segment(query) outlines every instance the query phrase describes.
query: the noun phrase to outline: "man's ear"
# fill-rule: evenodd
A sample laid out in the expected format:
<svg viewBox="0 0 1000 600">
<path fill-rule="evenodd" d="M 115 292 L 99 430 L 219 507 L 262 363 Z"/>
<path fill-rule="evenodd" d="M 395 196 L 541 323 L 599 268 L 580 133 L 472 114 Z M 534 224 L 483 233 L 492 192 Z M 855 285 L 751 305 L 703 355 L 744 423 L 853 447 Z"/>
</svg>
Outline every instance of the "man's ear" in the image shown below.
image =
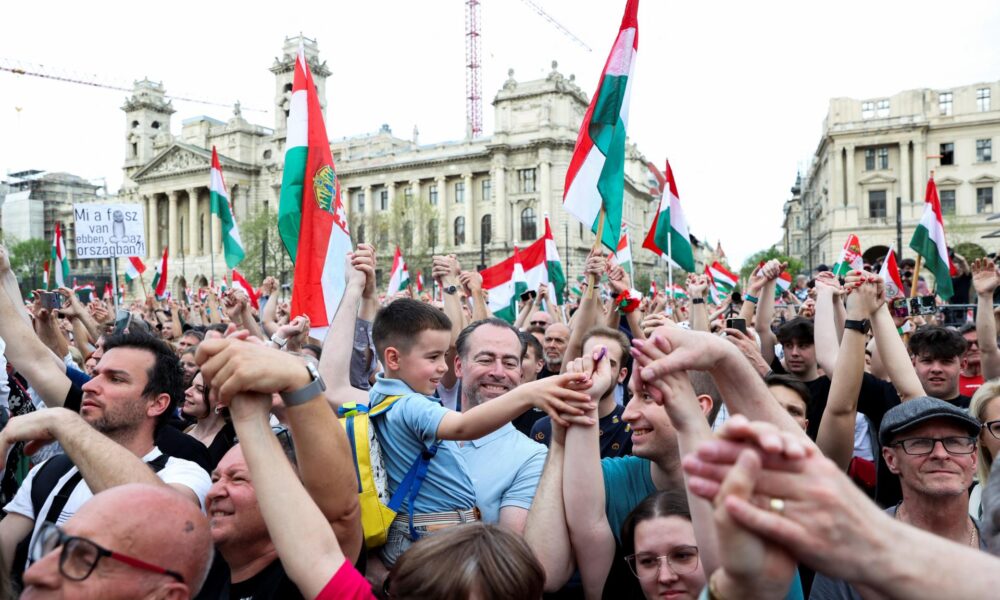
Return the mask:
<svg viewBox="0 0 1000 600">
<path fill-rule="evenodd" d="M 166 411 L 170 404 L 171 398 L 169 394 L 165 393 L 161 393 L 153 397 L 147 409 L 147 416 L 152 417 L 157 417 Z M 206 389 L 206 394 L 209 392 Z"/>
<path fill-rule="evenodd" d="M 619 371 L 617 378 L 617 382 L 615 383 L 621 384 L 626 378 L 630 370 L 626 367 L 622 367 Z"/>
<path fill-rule="evenodd" d="M 697 397 L 697 400 L 701 409 L 703 413 L 706 417 L 710 414 L 713 408 L 714 404 L 712 397 L 706 394 L 702 394 Z"/>
<path fill-rule="evenodd" d="M 453 360 L 455 377 L 460 379 L 462 376 L 462 362 L 460 357 L 456 354 Z"/>
<path fill-rule="evenodd" d="M 891 473 L 898 476 L 899 474 L 899 469 L 896 463 L 897 458 L 896 454 L 892 448 L 886 446 L 882 448 L 883 457 Z"/>
</svg>

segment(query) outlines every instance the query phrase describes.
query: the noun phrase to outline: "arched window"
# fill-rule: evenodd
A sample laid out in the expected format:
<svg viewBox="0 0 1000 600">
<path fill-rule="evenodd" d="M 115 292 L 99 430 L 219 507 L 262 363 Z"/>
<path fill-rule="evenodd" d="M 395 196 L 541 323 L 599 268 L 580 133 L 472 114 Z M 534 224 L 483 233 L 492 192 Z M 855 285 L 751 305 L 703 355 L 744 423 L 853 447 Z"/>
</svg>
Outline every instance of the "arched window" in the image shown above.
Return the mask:
<svg viewBox="0 0 1000 600">
<path fill-rule="evenodd" d="M 463 216 L 458 216 L 454 222 L 454 245 L 461 245 L 465 243 L 465 220 Z"/>
<path fill-rule="evenodd" d="M 483 244 L 490 244 L 492 240 L 492 230 L 491 215 L 486 213 L 481 220 L 481 240 Z"/>
<path fill-rule="evenodd" d="M 534 210 L 529 207 L 521 211 L 521 240 L 534 240 L 537 236 L 537 221 Z"/>
</svg>

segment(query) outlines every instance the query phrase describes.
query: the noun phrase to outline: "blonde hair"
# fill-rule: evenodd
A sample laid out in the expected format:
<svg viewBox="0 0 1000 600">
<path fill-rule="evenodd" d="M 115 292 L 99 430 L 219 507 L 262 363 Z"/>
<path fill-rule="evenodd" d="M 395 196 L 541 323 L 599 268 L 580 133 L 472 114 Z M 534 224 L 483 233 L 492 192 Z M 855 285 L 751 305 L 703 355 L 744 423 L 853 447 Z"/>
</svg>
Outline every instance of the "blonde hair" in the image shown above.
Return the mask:
<svg viewBox="0 0 1000 600">
<path fill-rule="evenodd" d="M 969 405 L 969 413 L 985 425 L 985 412 L 990 403 L 1000 397 L 1000 380 L 986 381 L 974 394 Z M 986 446 L 981 440 L 977 447 L 977 474 L 981 487 L 986 485 L 994 458 Z M 992 434 L 984 427 L 980 433 L 980 437 Z"/>
</svg>

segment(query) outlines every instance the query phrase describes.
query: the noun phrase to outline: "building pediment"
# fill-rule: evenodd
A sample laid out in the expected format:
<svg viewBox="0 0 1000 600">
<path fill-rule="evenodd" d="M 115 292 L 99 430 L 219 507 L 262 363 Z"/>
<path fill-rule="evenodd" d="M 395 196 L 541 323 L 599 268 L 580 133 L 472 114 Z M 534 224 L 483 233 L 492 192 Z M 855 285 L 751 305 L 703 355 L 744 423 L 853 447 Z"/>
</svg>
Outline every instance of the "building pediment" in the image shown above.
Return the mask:
<svg viewBox="0 0 1000 600">
<path fill-rule="evenodd" d="M 204 172 L 207 181 L 208 175 L 211 165 L 211 150 L 180 142 L 174 142 L 134 174 L 131 179 L 138 183 L 148 182 L 160 179 L 200 172 Z M 258 172 L 258 167 L 230 159 L 220 153 L 219 158 L 224 171 L 240 171 L 250 173 Z"/>
<path fill-rule="evenodd" d="M 975 185 L 978 184 L 994 184 L 1000 181 L 1000 178 L 990 174 L 983 174 L 979 176 L 970 180 L 970 183 Z"/>
<path fill-rule="evenodd" d="M 947 177 L 941 178 L 936 180 L 936 185 L 939 187 L 946 186 L 950 187 L 955 186 L 959 186 L 963 181 L 951 176 Z"/>
<path fill-rule="evenodd" d="M 858 183 L 863 186 L 872 185 L 882 185 L 895 183 L 898 179 L 883 173 L 875 173 L 864 178 L 859 179 Z"/>
</svg>

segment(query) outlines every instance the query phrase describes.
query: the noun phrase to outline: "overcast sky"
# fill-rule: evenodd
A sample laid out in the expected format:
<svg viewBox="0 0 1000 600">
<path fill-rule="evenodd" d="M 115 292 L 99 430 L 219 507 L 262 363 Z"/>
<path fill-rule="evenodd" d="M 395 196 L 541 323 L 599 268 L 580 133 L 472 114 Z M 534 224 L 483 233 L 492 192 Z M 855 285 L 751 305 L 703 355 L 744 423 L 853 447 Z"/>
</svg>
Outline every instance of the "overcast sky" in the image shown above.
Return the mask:
<svg viewBox="0 0 1000 600">
<path fill-rule="evenodd" d="M 939 89 L 997 79 L 1000 62 L 1000 3 L 988 0 L 950 2 L 849 0 L 834 2 L 672 2 L 641 0 L 639 53 L 632 98 L 629 135 L 647 157 L 659 165 L 669 156 L 693 234 L 721 243 L 734 263 L 780 239 L 781 210 L 797 172 L 815 152 L 830 97 L 878 97 L 913 88 Z M 419 126 L 421 143 L 459 139 L 465 134 L 464 0 L 268 3 L 265 11 L 242 2 L 17 2 L 4 5 L 0 58 L 27 61 L 125 86 L 144 76 L 163 81 L 169 93 L 270 110 L 274 93 L 273 75 L 268 71 L 286 36 L 301 33 L 316 39 L 329 66 L 327 128 L 332 138 L 371 132 L 385 122 L 402 138 Z M 126 121 L 120 109 L 127 93 L 0 73 L 0 173 L 28 168 L 68 171 L 89 178 L 105 178 L 112 193 L 120 186 Z M 553 59 L 591 95 L 621 19 L 624 0 L 534 0 L 593 50 L 588 52 L 558 31 L 521 0 L 482 0 L 486 133 L 492 132 L 492 99 L 512 67 L 520 81 L 545 75 Z M 203 114 L 227 120 L 232 109 L 175 101 L 174 134 L 184 118 Z M 271 127 L 273 114 L 244 110 L 245 118 Z"/>
</svg>

